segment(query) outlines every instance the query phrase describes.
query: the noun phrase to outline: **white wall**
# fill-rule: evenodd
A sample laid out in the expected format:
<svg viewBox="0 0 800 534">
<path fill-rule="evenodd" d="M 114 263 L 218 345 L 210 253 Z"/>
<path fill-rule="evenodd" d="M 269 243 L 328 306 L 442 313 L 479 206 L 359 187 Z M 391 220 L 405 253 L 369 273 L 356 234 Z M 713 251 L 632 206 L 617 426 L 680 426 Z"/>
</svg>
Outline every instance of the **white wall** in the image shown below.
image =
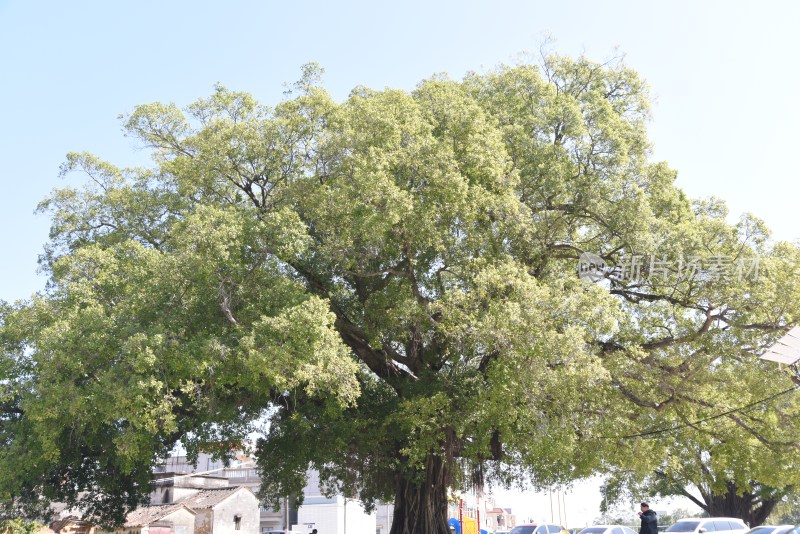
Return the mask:
<svg viewBox="0 0 800 534">
<path fill-rule="evenodd" d="M 335 503 L 323 504 L 301 505 L 298 510 L 298 525 L 293 525 L 292 532 L 303 534 L 310 533 L 313 528 L 317 528 L 320 534 L 372 534 L 376 532 L 376 516 L 374 512 L 370 514 L 365 513 L 359 501 L 348 500 L 345 507 L 344 499 L 337 497 Z"/>
<path fill-rule="evenodd" d="M 260 513 L 257 498 L 248 490 L 243 488 L 238 491 L 215 506 L 213 510 L 213 534 L 260 534 Z M 240 528 L 237 532 L 234 527 L 235 523 L 234 518 L 238 515 L 240 519 Z"/>
<path fill-rule="evenodd" d="M 394 507 L 394 503 L 381 503 L 376 506 L 376 530 L 380 528 L 380 534 L 388 534 L 390 530 L 393 519 Z"/>
<path fill-rule="evenodd" d="M 172 513 L 165 516 L 161 521 L 169 523 L 172 523 L 172 532 L 177 534 L 181 532 L 185 534 L 193 534 L 195 529 L 195 514 L 192 513 L 184 508 L 181 508 Z"/>
<path fill-rule="evenodd" d="M 371 534 L 376 532 L 376 515 L 374 511 L 370 514 L 365 513 L 359 501 L 348 500 L 346 504 L 346 529 L 343 529 L 342 534 Z"/>
</svg>

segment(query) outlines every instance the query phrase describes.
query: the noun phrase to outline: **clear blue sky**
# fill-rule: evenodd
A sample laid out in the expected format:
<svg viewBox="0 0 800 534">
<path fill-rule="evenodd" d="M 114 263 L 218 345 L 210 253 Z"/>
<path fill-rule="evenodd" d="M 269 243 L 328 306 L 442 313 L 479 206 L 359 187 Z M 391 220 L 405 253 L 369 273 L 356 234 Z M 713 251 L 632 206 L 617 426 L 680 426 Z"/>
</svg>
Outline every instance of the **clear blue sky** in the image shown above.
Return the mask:
<svg viewBox="0 0 800 534">
<path fill-rule="evenodd" d="M 32 213 L 37 203 L 61 183 L 56 173 L 67 152 L 89 150 L 119 165 L 142 164 L 146 156 L 121 134 L 117 116 L 146 101 L 173 101 L 182 105 L 209 94 L 215 82 L 253 93 L 262 102 L 273 104 L 281 97 L 283 83 L 296 80 L 302 63 L 313 60 L 326 67 L 325 85 L 336 98 L 343 99 L 354 85 L 411 89 L 419 80 L 439 71 L 455 76 L 517 60 L 522 52 L 537 50 L 545 32 L 556 37 L 555 51 L 604 59 L 619 45 L 629 61 L 650 83 L 657 100 L 650 129 L 656 156 L 679 170 L 679 183 L 692 197 L 716 195 L 726 199 L 735 215 L 748 210 L 765 219 L 780 239 L 800 239 L 796 217 L 800 200 L 800 173 L 796 159 L 800 118 L 800 31 L 800 3 L 752 1 L 698 2 L 581 1 L 549 2 L 377 2 L 160 1 L 32 2 L 0 0 L 0 300 L 23 299 L 44 286 L 44 279 L 36 274 L 36 258 L 47 238 L 48 219 Z"/>
</svg>

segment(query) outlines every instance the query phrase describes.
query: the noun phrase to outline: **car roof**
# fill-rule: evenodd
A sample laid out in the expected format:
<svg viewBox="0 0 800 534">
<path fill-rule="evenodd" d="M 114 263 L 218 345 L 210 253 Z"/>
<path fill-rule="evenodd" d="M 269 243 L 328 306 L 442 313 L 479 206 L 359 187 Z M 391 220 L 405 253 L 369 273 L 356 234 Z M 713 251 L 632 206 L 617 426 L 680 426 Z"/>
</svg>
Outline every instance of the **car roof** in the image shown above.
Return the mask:
<svg viewBox="0 0 800 534">
<path fill-rule="evenodd" d="M 698 521 L 721 520 L 731 520 L 735 521 L 744 522 L 740 518 L 728 517 L 705 517 L 701 518 L 695 517 L 690 518 L 685 518 L 675 521 L 676 523 L 686 521 Z"/>
</svg>

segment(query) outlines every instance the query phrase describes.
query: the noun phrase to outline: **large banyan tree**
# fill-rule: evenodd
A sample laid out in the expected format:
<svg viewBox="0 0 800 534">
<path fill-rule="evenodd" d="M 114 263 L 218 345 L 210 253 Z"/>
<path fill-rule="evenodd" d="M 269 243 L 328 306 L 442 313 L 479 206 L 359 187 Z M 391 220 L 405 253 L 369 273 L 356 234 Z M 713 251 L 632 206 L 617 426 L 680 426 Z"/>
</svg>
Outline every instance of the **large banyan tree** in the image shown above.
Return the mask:
<svg viewBox="0 0 800 534">
<path fill-rule="evenodd" d="M 141 105 L 125 118 L 126 132 L 153 153 L 153 166 L 120 169 L 90 154 L 70 154 L 63 170 L 85 172 L 86 186 L 57 189 L 40 207 L 52 216 L 51 240 L 40 262 L 49 276 L 48 289 L 27 301 L 0 307 L 0 497 L 6 514 L 32 514 L 52 500 L 67 502 L 112 525 L 147 497 L 153 464 L 178 442 L 190 450 L 226 452 L 262 428 L 255 452 L 264 481 L 260 497 L 271 504 L 302 489 L 308 467 L 319 470 L 327 490 L 358 498 L 368 507 L 379 501 L 395 502 L 392 534 L 446 534 L 448 490 L 487 482 L 548 484 L 573 480 L 611 465 L 641 470 L 662 460 L 661 431 L 731 410 L 791 384 L 790 377 L 756 359 L 762 349 L 800 319 L 799 248 L 771 241 L 762 223 L 750 215 L 731 225 L 721 200 L 690 201 L 674 184 L 675 171 L 650 159 L 647 131 L 648 86 L 626 65 L 550 56 L 540 65 L 505 66 L 456 81 L 437 75 L 410 91 L 355 88 L 344 102 L 335 102 L 320 85 L 316 67 L 308 66 L 291 94 L 273 108 L 222 87 L 184 109 L 164 104 Z"/>
</svg>

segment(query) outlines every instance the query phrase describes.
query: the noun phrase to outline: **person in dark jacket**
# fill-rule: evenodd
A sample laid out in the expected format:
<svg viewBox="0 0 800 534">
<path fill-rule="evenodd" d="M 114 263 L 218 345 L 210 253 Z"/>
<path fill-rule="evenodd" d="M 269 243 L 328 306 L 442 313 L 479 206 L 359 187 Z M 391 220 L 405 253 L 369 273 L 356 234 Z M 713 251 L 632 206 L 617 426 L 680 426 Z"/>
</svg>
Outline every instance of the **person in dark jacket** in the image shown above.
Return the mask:
<svg viewBox="0 0 800 534">
<path fill-rule="evenodd" d="M 640 507 L 641 511 L 638 514 L 641 520 L 641 526 L 638 534 L 658 534 L 657 519 L 657 515 L 655 511 L 651 510 L 648 503 L 641 503 Z"/>
</svg>

